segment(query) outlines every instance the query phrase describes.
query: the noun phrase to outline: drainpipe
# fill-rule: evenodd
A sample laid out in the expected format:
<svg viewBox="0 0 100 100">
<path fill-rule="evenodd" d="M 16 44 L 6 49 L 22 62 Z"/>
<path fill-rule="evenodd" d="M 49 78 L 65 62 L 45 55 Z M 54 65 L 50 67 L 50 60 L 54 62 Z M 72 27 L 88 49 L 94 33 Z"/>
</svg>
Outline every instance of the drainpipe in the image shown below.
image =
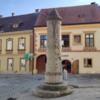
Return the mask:
<svg viewBox="0 0 100 100">
<path fill-rule="evenodd" d="M 32 75 L 33 75 L 34 63 L 34 27 L 33 29 L 33 33 L 32 37 L 33 35 L 32 40 L 32 52 L 33 56 L 32 61 Z"/>
</svg>

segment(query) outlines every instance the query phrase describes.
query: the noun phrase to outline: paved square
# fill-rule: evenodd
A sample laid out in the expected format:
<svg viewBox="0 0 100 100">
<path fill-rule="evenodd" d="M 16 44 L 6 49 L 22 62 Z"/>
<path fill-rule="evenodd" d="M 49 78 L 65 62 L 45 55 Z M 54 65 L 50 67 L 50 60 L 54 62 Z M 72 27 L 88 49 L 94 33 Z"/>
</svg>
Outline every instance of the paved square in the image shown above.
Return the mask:
<svg viewBox="0 0 100 100">
<path fill-rule="evenodd" d="M 0 77 L 0 100 L 8 100 L 6 99 L 11 97 L 15 98 L 19 98 L 16 100 L 47 100 L 46 98 L 41 98 L 32 96 L 31 89 L 35 87 L 37 85 L 44 81 L 44 75 L 5 75 L 1 74 Z M 72 95 L 56 98 L 50 98 L 49 100 L 68 100 L 66 99 L 71 100 L 100 100 L 100 75 L 70 75 L 72 74 L 68 75 L 68 83 L 69 85 L 73 85 L 75 88 L 75 90 L 73 94 Z"/>
</svg>

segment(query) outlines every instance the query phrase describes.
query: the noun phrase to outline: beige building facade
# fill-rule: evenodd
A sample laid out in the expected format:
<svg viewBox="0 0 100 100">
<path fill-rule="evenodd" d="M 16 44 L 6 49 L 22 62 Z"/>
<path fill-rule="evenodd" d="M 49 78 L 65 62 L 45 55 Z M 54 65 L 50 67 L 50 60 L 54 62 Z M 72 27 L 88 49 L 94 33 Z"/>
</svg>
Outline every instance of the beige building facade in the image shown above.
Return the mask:
<svg viewBox="0 0 100 100">
<path fill-rule="evenodd" d="M 77 74 L 78 73 L 100 73 L 100 60 L 99 62 L 100 56 L 100 44 L 99 46 L 100 41 L 99 36 L 100 38 L 100 24 L 86 24 L 84 25 L 80 25 L 62 26 L 61 30 L 62 36 L 62 42 L 61 40 L 62 46 L 62 65 L 66 66 L 69 73 Z M 35 51 L 36 59 L 34 65 L 34 72 L 38 73 L 40 72 L 41 74 L 41 70 L 42 68 L 38 68 L 42 66 L 37 66 L 42 64 L 39 64 L 39 58 L 43 59 L 43 55 L 44 57 L 46 54 L 46 47 L 41 47 L 41 36 L 45 36 L 47 35 L 47 31 L 46 27 L 41 27 L 43 28 L 35 28 Z M 63 36 L 67 36 L 70 38 L 67 38 L 69 42 L 69 44 L 65 45 L 65 47 L 63 46 L 64 44 Z M 43 67 L 47 65 L 45 64 L 47 63 L 43 62 L 44 63 Z M 88 44 L 88 41 L 91 41 L 91 44 Z M 44 71 L 45 73 L 45 68 L 43 68 L 42 72 Z M 44 44 L 46 43 L 45 41 Z M 89 40 L 88 38 L 89 36 Z"/>
<path fill-rule="evenodd" d="M 30 61 L 28 60 L 29 61 L 25 61 L 24 56 L 25 54 L 30 53 L 32 52 L 30 46 L 32 40 L 33 34 L 32 30 L 28 30 L 30 31 L 24 31 L 12 32 L 0 33 L 0 73 L 29 73 L 31 71 L 31 67 L 33 66 L 30 65 Z"/>
<path fill-rule="evenodd" d="M 61 17 L 62 19 L 61 34 L 62 40 L 61 38 L 62 50 L 61 56 L 62 58 L 62 67 L 65 67 L 69 74 L 70 73 L 76 74 L 81 73 L 100 73 L 100 60 L 99 62 L 100 54 L 100 44 L 99 46 L 100 41 L 99 36 L 100 38 L 100 7 L 94 2 L 89 5 L 76 6 L 68 7 L 55 8 Z M 47 38 L 47 27 L 46 22 L 49 14 L 52 12 L 53 8 L 49 8 L 47 9 L 42 9 L 40 14 L 39 15 L 34 28 L 34 51 L 35 56 L 34 63 L 34 73 L 45 73 L 46 61 L 47 63 L 46 54 Z M 51 25 L 49 28 L 49 30 L 51 26 L 51 30 L 52 29 Z"/>
</svg>

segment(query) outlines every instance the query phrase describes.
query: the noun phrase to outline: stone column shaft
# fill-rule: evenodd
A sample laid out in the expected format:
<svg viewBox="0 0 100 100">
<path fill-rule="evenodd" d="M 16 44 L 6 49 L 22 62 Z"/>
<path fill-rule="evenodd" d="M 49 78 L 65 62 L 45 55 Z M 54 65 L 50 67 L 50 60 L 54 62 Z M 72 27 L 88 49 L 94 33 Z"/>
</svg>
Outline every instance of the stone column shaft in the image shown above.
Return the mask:
<svg viewBox="0 0 100 100">
<path fill-rule="evenodd" d="M 51 20 L 47 20 L 47 49 L 46 47 L 47 62 L 46 70 L 45 81 L 47 83 L 55 84 L 57 83 L 61 83 L 63 82 L 62 73 L 62 68 L 61 53 L 61 20 L 59 19 L 49 19 Z"/>
</svg>

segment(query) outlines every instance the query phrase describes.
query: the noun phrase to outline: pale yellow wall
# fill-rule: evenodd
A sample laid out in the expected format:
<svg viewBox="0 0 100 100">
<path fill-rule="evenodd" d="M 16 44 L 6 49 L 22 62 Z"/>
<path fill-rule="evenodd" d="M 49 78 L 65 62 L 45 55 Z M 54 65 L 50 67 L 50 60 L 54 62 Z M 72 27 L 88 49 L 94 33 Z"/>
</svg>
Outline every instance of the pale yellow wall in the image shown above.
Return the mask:
<svg viewBox="0 0 100 100">
<path fill-rule="evenodd" d="M 30 35 L 32 35 L 32 31 L 21 31 L 19 32 L 13 32 L 9 33 L 11 32 L 7 33 L 0 33 L 0 39 L 2 39 L 2 50 L 0 56 L 1 65 L 0 66 L 0 71 L 1 73 L 5 72 L 9 72 L 7 73 L 12 72 L 12 73 L 16 71 L 19 73 L 20 71 L 25 72 L 25 71 L 28 72 L 29 72 L 29 61 L 27 61 L 26 66 L 26 70 L 23 68 L 20 70 L 20 58 L 24 58 L 24 54 L 26 53 L 30 53 Z M 25 39 L 26 43 L 25 50 L 26 48 L 25 53 L 23 53 L 19 54 L 18 51 L 18 38 L 21 38 L 19 37 L 24 37 L 26 40 Z M 13 38 L 13 53 L 11 54 L 6 54 L 6 39 L 8 39 L 9 38 Z M 13 58 L 14 60 L 14 64 L 13 71 L 8 70 L 8 71 L 7 70 L 7 58 Z"/>
<path fill-rule="evenodd" d="M 62 26 L 62 34 L 69 34 L 70 36 L 70 44 L 71 50 L 74 52 L 62 52 L 62 60 L 67 59 L 65 60 L 70 60 L 71 62 L 71 63 L 76 60 L 79 60 L 79 73 L 100 73 L 100 24 L 93 24 L 89 25 L 90 24 L 86 25 L 78 25 L 66 26 Z M 99 50 L 96 52 L 83 52 L 83 48 L 85 47 L 85 35 L 86 33 L 90 33 L 92 32 L 94 33 L 95 43 L 96 50 Z M 39 40 L 40 35 L 45 34 L 47 34 L 47 30 L 46 27 L 42 27 L 40 28 L 35 28 L 35 35 L 37 35 L 37 40 L 35 44 L 37 44 L 36 49 L 38 50 L 40 47 L 40 38 Z M 84 58 L 92 58 L 93 62 L 93 67 L 91 68 L 84 68 Z M 73 45 L 73 35 L 74 35 L 77 34 L 79 35 L 80 33 L 81 37 L 82 41 L 81 40 L 81 45 Z M 43 51 L 45 52 L 36 51 L 37 55 L 45 54 L 47 52 Z"/>
<path fill-rule="evenodd" d="M 68 30 L 68 26 L 62 26 L 62 32 L 61 30 L 62 34 L 69 34 L 70 36 L 70 44 L 71 50 L 83 50 L 83 49 L 85 46 L 85 36 L 86 32 L 89 33 L 94 33 L 95 46 L 97 50 L 100 50 L 100 44 L 99 46 L 100 40 L 99 41 L 100 33 L 100 25 L 96 24 L 98 25 L 93 25 L 95 26 L 92 25 L 88 26 L 90 25 L 78 26 L 78 25 L 73 27 L 69 27 L 69 28 Z M 47 33 L 47 32 L 46 28 L 35 28 L 35 33 L 37 36 L 37 42 L 34 44 L 37 44 L 37 49 L 41 48 L 40 47 L 40 35 L 46 35 Z M 82 38 L 81 42 L 81 45 L 73 45 L 73 37 L 75 34 L 78 35 L 76 34 L 81 35 L 81 40 Z M 96 26 L 98 27 L 93 27 Z"/>
<path fill-rule="evenodd" d="M 62 60 L 68 60 L 72 63 L 71 64 L 76 60 L 79 60 L 79 73 L 100 73 L 100 52 L 68 52 L 66 53 L 62 53 Z M 84 58 L 91 58 L 93 62 L 93 66 L 89 68 L 84 67 Z"/>
</svg>

